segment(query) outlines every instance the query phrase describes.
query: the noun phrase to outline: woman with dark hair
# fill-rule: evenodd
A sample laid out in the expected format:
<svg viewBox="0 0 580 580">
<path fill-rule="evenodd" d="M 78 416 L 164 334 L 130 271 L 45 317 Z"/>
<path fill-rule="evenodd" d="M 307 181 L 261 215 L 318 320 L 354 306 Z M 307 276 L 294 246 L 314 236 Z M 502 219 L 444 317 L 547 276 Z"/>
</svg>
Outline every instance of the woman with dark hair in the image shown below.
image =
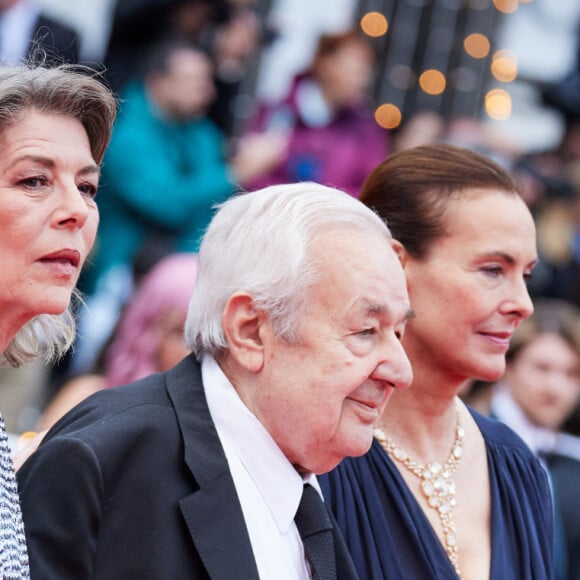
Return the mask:
<svg viewBox="0 0 580 580">
<path fill-rule="evenodd" d="M 386 159 L 368 176 L 359 198 L 385 218 L 393 234 L 395 248 L 404 269 L 414 317 L 401 340 L 412 364 L 414 376 L 411 388 L 395 391 L 377 426 L 372 447 L 364 457 L 345 459 L 332 473 L 321 478 L 323 490 L 344 533 L 361 579 L 468 580 L 508 579 L 543 580 L 552 578 L 552 516 L 550 491 L 545 471 L 526 445 L 510 429 L 471 410 L 456 396 L 465 381 L 472 378 L 496 381 L 505 371 L 505 356 L 513 332 L 534 310 L 525 284 L 537 261 L 535 224 L 509 173 L 484 156 L 450 145 L 434 145 L 405 150 Z"/>
</svg>

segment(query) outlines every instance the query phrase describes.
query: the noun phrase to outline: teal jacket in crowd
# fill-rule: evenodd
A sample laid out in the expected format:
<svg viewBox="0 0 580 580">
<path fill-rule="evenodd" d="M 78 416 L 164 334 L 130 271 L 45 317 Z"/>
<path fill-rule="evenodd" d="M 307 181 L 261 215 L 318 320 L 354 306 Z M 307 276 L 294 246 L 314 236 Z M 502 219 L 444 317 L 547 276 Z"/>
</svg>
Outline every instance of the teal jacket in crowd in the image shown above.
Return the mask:
<svg viewBox="0 0 580 580">
<path fill-rule="evenodd" d="M 154 239 L 161 239 L 169 243 L 171 251 L 197 251 L 200 239 L 212 216 L 214 204 L 222 202 L 236 190 L 230 178 L 224 154 L 225 140 L 219 129 L 208 119 L 203 117 L 184 121 L 169 120 L 149 101 L 142 82 L 133 82 L 122 92 L 119 116 L 114 127 L 112 138 L 103 163 L 100 190 L 97 198 L 101 219 L 95 249 L 88 265 L 83 290 L 90 295 L 99 276 L 107 272 L 113 266 L 123 264 L 131 266 L 135 257 L 144 245 Z"/>
</svg>

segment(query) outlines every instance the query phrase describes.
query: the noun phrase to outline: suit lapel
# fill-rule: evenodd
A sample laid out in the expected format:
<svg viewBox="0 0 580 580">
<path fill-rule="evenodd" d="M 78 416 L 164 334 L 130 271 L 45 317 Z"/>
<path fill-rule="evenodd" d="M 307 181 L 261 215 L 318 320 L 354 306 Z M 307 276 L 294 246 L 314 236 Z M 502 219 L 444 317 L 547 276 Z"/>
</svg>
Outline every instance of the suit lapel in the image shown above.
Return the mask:
<svg viewBox="0 0 580 580">
<path fill-rule="evenodd" d="M 227 461 L 209 411 L 202 386 L 200 366 L 190 355 L 167 374 L 166 387 L 175 409 L 185 446 L 185 462 L 200 487 L 197 491 L 181 500 L 180 505 L 187 527 L 198 552 L 211 578 L 217 580 L 228 580 L 234 577 L 259 580 L 258 573 L 242 511 L 228 466 Z"/>
</svg>

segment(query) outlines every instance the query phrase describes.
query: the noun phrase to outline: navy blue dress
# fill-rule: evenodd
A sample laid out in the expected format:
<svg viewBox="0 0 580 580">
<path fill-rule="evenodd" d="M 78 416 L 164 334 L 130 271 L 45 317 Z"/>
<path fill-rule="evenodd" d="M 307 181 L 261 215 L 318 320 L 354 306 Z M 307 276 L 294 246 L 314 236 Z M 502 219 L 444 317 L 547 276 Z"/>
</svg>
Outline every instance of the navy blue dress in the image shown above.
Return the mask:
<svg viewBox="0 0 580 580">
<path fill-rule="evenodd" d="M 360 458 L 347 458 L 331 472 L 319 478 L 324 495 L 334 513 L 345 538 L 361 580 L 457 580 L 457 576 L 438 538 L 418 503 L 406 485 L 397 468 L 375 439 L 368 453 Z M 491 580 L 549 580 L 553 578 L 553 526 L 550 490 L 546 474 L 540 463 L 518 436 L 501 423 L 472 412 L 486 442 L 492 502 L 491 526 L 492 542 Z"/>
</svg>

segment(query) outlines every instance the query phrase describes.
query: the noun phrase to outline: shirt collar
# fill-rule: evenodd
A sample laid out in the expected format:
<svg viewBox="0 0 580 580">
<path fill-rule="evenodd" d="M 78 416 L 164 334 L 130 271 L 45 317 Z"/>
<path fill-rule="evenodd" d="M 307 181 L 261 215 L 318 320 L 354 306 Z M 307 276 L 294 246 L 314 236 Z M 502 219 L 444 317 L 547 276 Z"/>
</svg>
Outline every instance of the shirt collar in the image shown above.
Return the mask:
<svg viewBox="0 0 580 580">
<path fill-rule="evenodd" d="M 270 511 L 281 533 L 286 534 L 293 522 L 302 494 L 303 485 L 308 482 L 321 494 L 317 478 L 312 474 L 302 477 L 293 467 L 266 429 L 242 401 L 237 392 L 214 358 L 205 354 L 202 359 L 202 379 L 210 413 L 221 441 L 233 451 L 251 478 Z"/>
<path fill-rule="evenodd" d="M 491 403 L 491 411 L 499 420 L 505 423 L 517 433 L 532 450 L 535 453 L 546 453 L 554 451 L 557 437 L 553 431 L 535 425 L 528 419 L 523 411 L 513 399 L 508 388 L 503 382 L 499 382 L 494 388 Z"/>
</svg>

